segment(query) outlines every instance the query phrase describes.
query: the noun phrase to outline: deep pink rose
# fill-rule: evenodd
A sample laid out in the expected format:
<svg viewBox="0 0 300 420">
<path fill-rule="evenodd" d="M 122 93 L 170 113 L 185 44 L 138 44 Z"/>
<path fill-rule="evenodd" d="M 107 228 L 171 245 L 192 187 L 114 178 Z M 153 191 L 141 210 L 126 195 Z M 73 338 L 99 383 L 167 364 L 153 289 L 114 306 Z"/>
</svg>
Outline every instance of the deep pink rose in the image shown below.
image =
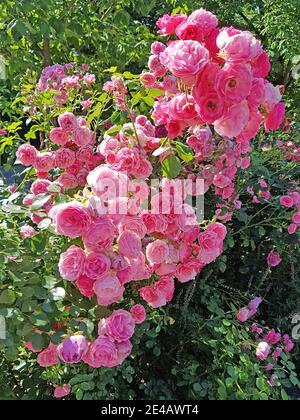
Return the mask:
<svg viewBox="0 0 300 420">
<path fill-rule="evenodd" d="M 281 197 L 280 198 L 280 204 L 285 207 L 288 208 L 290 208 L 294 206 L 294 200 L 292 196 L 283 196 Z"/>
<path fill-rule="evenodd" d="M 145 321 L 146 317 L 146 311 L 144 306 L 139 304 L 136 304 L 138 305 L 134 305 L 131 309 L 130 312 L 136 324 L 141 324 Z"/>
<path fill-rule="evenodd" d="M 55 154 L 51 152 L 47 152 L 45 153 L 38 153 L 34 162 L 33 165 L 37 172 L 49 172 L 55 168 Z"/>
<path fill-rule="evenodd" d="M 267 262 L 270 268 L 271 267 L 277 267 L 282 261 L 282 260 L 280 256 L 277 252 L 273 251 L 270 251 L 267 257 Z"/>
<path fill-rule="evenodd" d="M 141 252 L 142 248 L 141 240 L 140 238 L 136 233 L 128 231 L 124 231 L 119 237 L 117 241 L 118 245 L 119 252 L 122 256 L 131 258 L 135 258 Z"/>
<path fill-rule="evenodd" d="M 283 103 L 278 103 L 278 104 L 274 106 L 268 115 L 268 116 L 265 122 L 265 128 L 267 132 L 271 130 L 274 131 L 278 130 L 282 123 L 284 119 L 285 113 L 285 104 Z"/>
<path fill-rule="evenodd" d="M 83 241 L 86 248 L 91 251 L 98 252 L 102 252 L 108 250 L 112 246 L 115 236 L 115 227 L 112 221 L 106 217 L 96 219 L 84 232 L 83 235 Z"/>
<path fill-rule="evenodd" d="M 164 16 L 158 19 L 157 24 L 159 31 L 160 34 L 165 36 L 170 35 L 175 33 L 176 29 L 181 23 L 187 19 L 187 16 L 183 14 L 177 14 L 172 16 L 165 14 Z"/>
<path fill-rule="evenodd" d="M 58 127 L 53 129 L 52 129 L 50 133 L 50 140 L 54 143 L 60 146 L 65 146 L 67 142 L 68 144 L 69 139 L 68 137 L 68 133 L 63 130 L 62 128 Z"/>
<path fill-rule="evenodd" d="M 218 75 L 216 83 L 216 89 L 221 96 L 228 102 L 235 103 L 239 103 L 248 97 L 249 93 L 250 94 L 252 82 L 252 75 L 249 69 L 246 65 L 233 65 L 229 64 L 224 67 Z"/>
<path fill-rule="evenodd" d="M 67 396 L 71 393 L 71 386 L 67 384 L 65 384 L 61 386 L 54 385 L 55 390 L 54 391 L 54 396 L 56 399 L 63 398 Z"/>
<path fill-rule="evenodd" d="M 197 112 L 195 108 L 195 101 L 192 95 L 181 94 L 176 96 L 169 102 L 169 109 L 171 117 L 172 118 L 176 120 L 176 119 L 183 120 L 192 120 L 196 118 L 197 116 Z"/>
<path fill-rule="evenodd" d="M 55 164 L 58 168 L 62 168 L 65 169 L 72 166 L 75 162 L 76 158 L 75 152 L 74 152 L 70 149 L 66 148 L 62 148 L 55 152 Z"/>
<path fill-rule="evenodd" d="M 76 282 L 76 286 L 77 286 L 81 294 L 86 297 L 90 299 L 94 296 L 95 292 L 94 291 L 94 286 L 95 280 L 92 279 L 84 275 L 83 275 L 79 277 L 79 278 Z"/>
<path fill-rule="evenodd" d="M 58 119 L 59 124 L 62 129 L 67 132 L 71 132 L 75 131 L 78 127 L 78 123 L 77 119 L 75 115 L 69 112 L 64 112 L 66 113 L 61 114 Z"/>
<path fill-rule="evenodd" d="M 37 180 L 35 181 L 34 181 L 31 187 L 31 191 L 35 196 L 40 194 L 44 194 L 49 192 L 48 189 L 52 184 L 53 183 L 47 180 Z"/>
</svg>

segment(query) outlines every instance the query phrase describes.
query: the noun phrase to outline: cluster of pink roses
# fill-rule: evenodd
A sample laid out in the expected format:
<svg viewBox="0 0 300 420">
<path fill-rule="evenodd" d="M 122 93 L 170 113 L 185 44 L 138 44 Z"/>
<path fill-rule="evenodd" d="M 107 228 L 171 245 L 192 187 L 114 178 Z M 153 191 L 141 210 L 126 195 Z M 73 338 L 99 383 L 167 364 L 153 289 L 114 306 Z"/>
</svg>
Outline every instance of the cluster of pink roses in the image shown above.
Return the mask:
<svg viewBox="0 0 300 420">
<path fill-rule="evenodd" d="M 131 313 L 124 310 L 116 310 L 107 318 L 100 321 L 98 329 L 98 338 L 90 343 L 83 335 L 75 335 L 65 339 L 62 343 L 57 346 L 51 343 L 46 350 L 39 352 L 37 360 L 40 366 L 45 367 L 53 366 L 61 362 L 68 364 L 76 364 L 83 362 L 94 368 L 107 367 L 114 367 L 121 364 L 130 355 L 132 348 L 130 340 L 134 333 L 136 323 L 144 322 L 145 316 L 144 308 L 140 305 L 136 305 L 131 309 Z"/>
<path fill-rule="evenodd" d="M 276 143 L 276 145 L 282 149 L 284 151 L 285 155 L 285 159 L 291 161 L 300 162 L 300 147 L 296 147 L 298 146 L 293 142 L 292 141 L 284 142 L 280 140 L 279 139 Z"/>
<path fill-rule="evenodd" d="M 284 352 L 290 353 L 295 346 L 288 335 L 283 335 L 273 329 L 264 334 L 263 328 L 259 327 L 257 323 L 253 323 L 250 329 L 254 335 L 256 342 L 256 356 L 259 360 L 264 361 L 268 359 L 269 362 L 266 367 L 266 371 L 270 372 L 275 369 L 277 361 Z M 262 302 L 262 298 L 257 297 L 249 302 L 248 306 L 240 309 L 237 315 L 237 319 L 241 322 L 244 323 L 250 319 L 256 314 L 258 309 Z M 274 386 L 277 378 L 275 374 L 273 374 L 269 382 L 270 386 Z M 248 345 L 244 345 L 245 350 L 248 349 Z"/>
<path fill-rule="evenodd" d="M 300 230 L 300 193 L 297 191 L 292 191 L 287 195 L 280 197 L 280 204 L 284 207 L 288 209 L 296 209 L 296 211 L 292 214 L 291 223 L 288 228 L 288 232 L 293 235 L 299 228 Z"/>
<path fill-rule="evenodd" d="M 81 90 L 83 88 L 88 88 L 94 84 L 96 80 L 95 75 L 88 73 L 89 67 L 87 64 L 83 64 L 81 68 L 82 72 L 78 72 L 74 71 L 74 66 L 70 63 L 63 65 L 55 65 L 47 67 L 44 69 L 37 85 L 37 92 L 55 91 L 54 97 L 58 104 L 62 105 L 66 103 L 71 89 Z M 82 103 L 83 109 L 90 106 L 87 101 L 83 101 Z"/>
</svg>

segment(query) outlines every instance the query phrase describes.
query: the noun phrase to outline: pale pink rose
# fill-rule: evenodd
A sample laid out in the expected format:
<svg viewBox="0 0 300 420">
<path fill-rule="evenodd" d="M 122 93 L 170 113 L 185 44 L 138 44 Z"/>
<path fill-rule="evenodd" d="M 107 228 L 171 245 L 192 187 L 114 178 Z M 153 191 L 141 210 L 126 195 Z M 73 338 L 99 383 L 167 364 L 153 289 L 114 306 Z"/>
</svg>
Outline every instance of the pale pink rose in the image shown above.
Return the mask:
<svg viewBox="0 0 300 420">
<path fill-rule="evenodd" d="M 146 286 L 140 289 L 139 290 L 140 296 L 153 308 L 158 308 L 166 305 L 167 301 L 165 296 L 158 290 L 153 286 Z"/>
<path fill-rule="evenodd" d="M 98 304 L 101 306 L 107 306 L 119 301 L 122 297 L 124 293 L 125 289 L 124 288 L 117 277 L 113 275 L 110 275 L 96 281 L 94 285 L 94 290 L 97 296 Z"/>
<path fill-rule="evenodd" d="M 218 75 L 216 83 L 216 89 L 221 96 L 228 102 L 239 103 L 248 97 L 249 93 L 250 94 L 252 82 L 252 75 L 249 69 L 246 65 L 233 65 L 229 64 L 224 67 Z"/>
<path fill-rule="evenodd" d="M 143 72 L 140 78 L 142 84 L 146 87 L 155 87 L 153 86 L 157 83 L 157 79 L 153 73 L 147 72 Z"/>
<path fill-rule="evenodd" d="M 130 312 L 136 324 L 141 324 L 145 321 L 146 317 L 146 311 L 144 306 L 139 304 L 136 304 L 138 305 L 134 305 L 131 309 Z"/>
<path fill-rule="evenodd" d="M 84 270 L 85 256 L 83 249 L 75 246 L 71 246 L 68 250 L 61 255 L 59 263 L 59 269 L 61 277 L 64 279 L 72 282 L 78 279 L 82 275 Z"/>
<path fill-rule="evenodd" d="M 34 147 L 29 144 L 24 144 L 22 145 L 21 145 L 16 153 L 17 158 L 21 163 L 22 164 L 26 166 L 32 166 L 35 162 L 38 153 L 35 147 Z"/>
<path fill-rule="evenodd" d="M 222 30 L 217 38 L 217 45 L 221 52 L 222 56 L 226 61 L 238 63 L 243 63 L 251 61 L 256 59 L 262 54 L 263 50 L 260 42 L 254 38 L 254 36 L 249 32 L 244 32 L 238 31 L 230 28 Z"/>
<path fill-rule="evenodd" d="M 290 208 L 294 206 L 294 200 L 292 196 L 283 196 L 281 197 L 280 198 L 280 204 L 285 207 L 288 208 Z"/>
<path fill-rule="evenodd" d="M 138 167 L 134 170 L 133 175 L 138 179 L 145 180 L 149 178 L 153 171 L 153 167 L 149 160 L 145 159 L 143 159 L 139 161 L 139 163 Z"/>
<path fill-rule="evenodd" d="M 37 172 L 49 172 L 55 168 L 55 154 L 51 152 L 47 152 L 45 153 L 38 153 L 34 162 L 33 165 Z"/>
<path fill-rule="evenodd" d="M 121 342 L 129 340 L 133 336 L 135 329 L 135 322 L 131 314 L 127 311 L 120 309 L 122 310 L 117 310 L 112 313 L 106 320 L 106 332 L 107 336 L 116 341 Z"/>
<path fill-rule="evenodd" d="M 76 157 L 75 152 L 74 152 L 70 149 L 64 148 L 62 148 L 55 152 L 55 164 L 58 168 L 62 168 L 64 169 L 70 167 L 75 163 Z"/>
<path fill-rule="evenodd" d="M 196 118 L 197 116 L 197 112 L 195 108 L 195 101 L 192 95 L 181 94 L 176 96 L 169 102 L 169 110 L 171 117 L 172 118 L 176 120 L 192 120 Z"/>
<path fill-rule="evenodd" d="M 164 296 L 167 302 L 170 302 L 172 299 L 175 291 L 175 287 L 174 278 L 171 276 L 162 276 L 159 281 L 156 282 L 154 286 L 156 289 L 158 291 Z"/>
<path fill-rule="evenodd" d="M 196 107 L 202 120 L 208 124 L 211 124 L 218 120 L 223 116 L 225 109 L 225 105 L 224 101 L 220 95 L 215 91 L 208 91 L 205 95 L 201 96 L 197 103 L 198 107 Z"/>
<path fill-rule="evenodd" d="M 31 190 L 32 194 L 36 196 L 36 195 L 48 193 L 48 186 L 49 188 L 52 184 L 53 183 L 47 180 L 37 180 L 35 181 L 34 181 L 31 187 Z"/>
<path fill-rule="evenodd" d="M 78 181 L 75 175 L 74 175 L 67 173 L 63 173 L 57 178 L 57 182 L 62 185 L 63 189 L 67 191 L 68 190 L 74 189 L 78 187 Z"/>
<path fill-rule="evenodd" d="M 90 343 L 88 351 L 84 359 L 85 363 L 94 368 L 107 367 L 114 367 L 119 364 L 118 359 L 118 354 L 117 347 L 114 341 L 107 337 L 101 337 L 93 341 L 95 342 Z"/>
<path fill-rule="evenodd" d="M 147 233 L 147 229 L 142 219 L 138 216 L 124 216 L 119 225 L 118 224 L 118 229 L 120 234 L 124 232 L 132 232 L 139 236 L 142 240 L 146 235 Z"/>
<path fill-rule="evenodd" d="M 142 248 L 141 239 L 136 233 L 128 231 L 124 231 L 119 237 L 117 241 L 119 253 L 123 256 L 125 257 L 134 258 L 141 252 Z"/>
<path fill-rule="evenodd" d="M 76 282 L 76 286 L 77 286 L 81 294 L 86 297 L 90 299 L 94 296 L 95 293 L 93 288 L 94 286 L 95 280 L 92 279 L 84 275 L 81 275 Z"/>
<path fill-rule="evenodd" d="M 84 271 L 85 275 L 91 279 L 96 280 L 100 279 L 106 276 L 109 272 L 111 267 L 111 263 L 110 258 L 103 254 L 94 252 L 90 254 L 86 257 L 84 267 Z"/>
<path fill-rule="evenodd" d="M 172 16 L 165 14 L 164 16 L 158 19 L 157 24 L 159 31 L 160 34 L 165 36 L 170 35 L 175 33 L 176 29 L 181 23 L 187 19 L 187 16 L 183 14 L 177 14 Z"/>
<path fill-rule="evenodd" d="M 216 175 L 215 175 L 213 180 L 213 184 L 217 187 L 223 189 L 227 187 L 231 184 L 231 179 L 221 173 L 220 173 Z"/>
<path fill-rule="evenodd" d="M 169 255 L 169 247 L 166 242 L 165 242 L 161 240 L 157 240 L 147 245 L 146 251 L 146 256 L 148 260 L 151 264 L 160 264 L 166 261 Z"/>
<path fill-rule="evenodd" d="M 63 203 L 53 207 L 49 212 L 49 216 L 52 220 L 54 224 L 57 234 L 65 236 L 72 238 L 76 238 L 82 236 L 83 232 L 87 229 L 91 222 L 92 221 L 91 214 L 88 208 L 77 202 L 72 202 L 68 203 Z"/>
<path fill-rule="evenodd" d="M 261 112 L 256 109 L 251 109 L 250 112 L 250 118 L 247 124 L 241 132 L 237 137 L 237 141 L 240 143 L 250 140 L 256 136 L 263 121 L 263 118 Z"/>
<path fill-rule="evenodd" d="M 78 123 L 77 119 L 75 115 L 69 112 L 65 112 L 58 117 L 58 121 L 59 125 L 64 131 L 69 132 L 74 132 L 78 127 Z"/>
<path fill-rule="evenodd" d="M 285 113 L 285 104 L 283 103 L 278 103 L 278 104 L 274 106 L 268 115 L 268 116 L 265 122 L 265 128 L 267 132 L 271 130 L 274 131 L 278 130 L 282 123 L 284 119 Z"/>
<path fill-rule="evenodd" d="M 101 165 L 89 174 L 87 181 L 88 185 L 91 186 L 94 193 L 96 195 L 104 200 L 114 199 L 117 197 L 126 197 L 128 194 L 128 186 L 129 180 L 127 175 L 118 172 L 113 170 L 105 165 Z"/>
<path fill-rule="evenodd" d="M 83 241 L 86 248 L 91 251 L 98 252 L 102 252 L 108 250 L 112 246 L 115 236 L 115 227 L 112 221 L 106 217 L 98 218 L 83 232 Z"/>
<path fill-rule="evenodd" d="M 57 353 L 59 357 L 64 363 L 69 364 L 76 364 L 80 363 L 83 358 L 88 350 L 88 341 L 84 336 L 80 335 L 76 335 L 69 338 L 63 341 L 57 348 Z"/>
<path fill-rule="evenodd" d="M 266 52 L 264 50 L 261 55 L 254 61 L 250 64 L 252 64 L 252 69 L 254 77 L 262 78 L 266 78 L 268 75 L 271 69 L 271 65 L 270 60 Z"/>
<path fill-rule="evenodd" d="M 225 231 L 223 228 L 223 225 L 219 224 L 215 227 L 213 226 L 208 228 L 205 232 L 201 233 L 198 238 L 199 246 L 199 261 L 205 265 L 209 264 L 218 258 L 222 254 L 223 250 L 223 243 Z"/>
<path fill-rule="evenodd" d="M 28 238 L 33 238 L 37 234 L 36 230 L 32 227 L 28 225 L 25 225 L 20 228 L 20 232 L 21 236 L 23 239 Z"/>
<path fill-rule="evenodd" d="M 50 343 L 47 349 L 38 354 L 37 361 L 37 363 L 42 367 L 48 367 L 56 365 L 59 363 L 59 358 L 57 352 L 57 348 L 54 344 Z"/>
<path fill-rule="evenodd" d="M 120 343 L 116 343 L 118 355 L 117 359 L 118 361 L 118 365 L 121 365 L 127 357 L 131 354 L 133 346 L 132 345 L 129 339 Z"/>
<path fill-rule="evenodd" d="M 79 149 L 76 153 L 76 159 L 81 162 L 91 162 L 93 159 L 94 154 L 93 152 L 93 148 L 91 145 L 87 145 L 79 148 Z"/>
<path fill-rule="evenodd" d="M 277 252 L 273 251 L 270 251 L 267 257 L 267 262 L 270 268 L 271 267 L 277 267 L 282 261 L 282 260 L 280 256 Z"/>
<path fill-rule="evenodd" d="M 246 126 L 248 123 L 250 115 L 249 107 L 247 101 L 245 100 L 238 104 L 233 106 L 225 113 L 223 117 L 215 122 L 215 128 L 219 135 L 223 137 L 233 138 L 238 136 Z"/>
<path fill-rule="evenodd" d="M 209 52 L 197 41 L 187 40 L 189 41 L 177 41 L 172 44 L 162 53 L 163 59 L 163 64 L 165 64 L 173 75 L 182 79 L 184 83 L 190 86 L 195 85 L 197 75 L 208 61 L 209 57 Z"/>
<path fill-rule="evenodd" d="M 65 146 L 68 142 L 69 140 L 68 133 L 63 130 L 62 128 L 58 127 L 53 129 L 52 129 L 50 133 L 50 140 L 54 143 L 61 146 Z"/>
<path fill-rule="evenodd" d="M 71 386 L 67 384 L 65 384 L 61 386 L 55 385 L 54 386 L 55 390 L 54 391 L 54 396 L 56 399 L 63 398 L 67 396 L 71 393 Z"/>
<path fill-rule="evenodd" d="M 262 361 L 267 359 L 270 353 L 271 348 L 269 344 L 265 342 L 260 342 L 257 347 L 256 352 L 256 356 Z"/>
</svg>

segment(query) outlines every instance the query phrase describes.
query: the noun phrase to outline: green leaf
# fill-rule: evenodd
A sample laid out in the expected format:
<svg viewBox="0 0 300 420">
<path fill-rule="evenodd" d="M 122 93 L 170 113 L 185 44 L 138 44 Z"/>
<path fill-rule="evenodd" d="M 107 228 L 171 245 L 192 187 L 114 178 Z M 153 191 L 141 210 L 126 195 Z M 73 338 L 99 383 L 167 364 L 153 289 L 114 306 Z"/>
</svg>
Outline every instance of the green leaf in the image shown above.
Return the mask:
<svg viewBox="0 0 300 420">
<path fill-rule="evenodd" d="M 12 305 L 15 301 L 16 300 L 16 296 L 14 291 L 9 289 L 5 289 L 0 295 L 0 304 L 8 305 Z"/>
<path fill-rule="evenodd" d="M 180 161 L 177 156 L 172 155 L 170 155 L 162 161 L 162 171 L 164 176 L 170 179 L 173 179 L 179 175 L 181 171 L 181 165 Z"/>
<path fill-rule="evenodd" d="M 32 212 L 33 211 L 41 209 L 51 198 L 51 196 L 49 195 L 42 194 L 37 196 L 33 199 L 33 203 L 31 207 Z"/>
<path fill-rule="evenodd" d="M 116 135 L 122 130 L 123 126 L 119 125 L 114 127 L 113 127 L 109 129 L 106 133 L 108 135 L 112 136 Z"/>
</svg>

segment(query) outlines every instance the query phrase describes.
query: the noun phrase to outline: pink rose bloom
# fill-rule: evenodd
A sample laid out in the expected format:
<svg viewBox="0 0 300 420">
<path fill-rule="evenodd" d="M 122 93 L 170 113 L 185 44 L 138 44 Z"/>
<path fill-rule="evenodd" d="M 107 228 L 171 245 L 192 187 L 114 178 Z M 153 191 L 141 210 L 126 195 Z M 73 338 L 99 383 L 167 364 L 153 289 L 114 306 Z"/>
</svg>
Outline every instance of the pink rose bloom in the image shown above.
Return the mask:
<svg viewBox="0 0 300 420">
<path fill-rule="evenodd" d="M 128 340 L 120 343 L 116 343 L 118 355 L 117 361 L 118 359 L 118 365 L 122 364 L 127 357 L 131 354 L 132 350 L 132 345 L 130 341 Z"/>
<path fill-rule="evenodd" d="M 119 237 L 117 241 L 119 253 L 123 256 L 125 257 L 134 258 L 138 255 L 139 255 L 142 249 L 142 246 L 141 239 L 136 233 L 128 231 L 124 231 Z"/>
<path fill-rule="evenodd" d="M 133 336 L 135 329 L 135 322 L 131 314 L 124 310 L 115 310 L 106 320 L 106 332 L 107 336 L 116 341 L 121 342 L 129 340 Z"/>
<path fill-rule="evenodd" d="M 37 154 L 38 153 L 35 147 L 34 147 L 29 144 L 24 144 L 22 145 L 21 145 L 16 153 L 16 156 L 19 161 L 25 166 L 32 166 L 35 162 Z"/>
<path fill-rule="evenodd" d="M 65 191 L 77 188 L 78 186 L 78 181 L 75 175 L 74 175 L 67 173 L 63 173 L 57 178 L 57 182 L 62 185 L 62 186 Z"/>
<path fill-rule="evenodd" d="M 92 145 L 94 142 L 94 133 L 89 129 L 85 127 L 78 127 L 74 133 L 74 140 L 75 144 L 81 147 L 88 145 Z"/>
<path fill-rule="evenodd" d="M 195 11 L 190 15 L 189 20 L 189 21 L 194 22 L 200 27 L 203 34 L 205 36 L 209 35 L 218 25 L 218 19 L 215 15 L 208 11 L 202 8 Z"/>
<path fill-rule="evenodd" d="M 55 154 L 51 152 L 47 152 L 45 153 L 38 153 L 34 162 L 33 165 L 37 172 L 49 172 L 55 168 Z"/>
<path fill-rule="evenodd" d="M 72 282 L 78 280 L 81 275 L 83 274 L 85 261 L 85 254 L 83 249 L 75 246 L 71 246 L 68 250 L 61 255 L 59 263 L 59 269 L 61 277 L 64 279 Z"/>
<path fill-rule="evenodd" d="M 0 129 L 0 136 L 3 136 L 7 134 L 7 131 L 4 129 Z"/>
<path fill-rule="evenodd" d="M 245 307 L 240 309 L 237 315 L 237 319 L 241 322 L 243 323 L 247 321 L 247 320 L 251 318 L 250 313 L 250 311 L 248 307 Z"/>
<path fill-rule="evenodd" d="M 113 170 L 105 165 L 101 165 L 89 174 L 87 181 L 88 185 L 91 186 L 93 191 L 95 195 L 104 200 L 114 199 L 117 197 L 126 197 L 128 194 L 128 186 L 129 180 L 127 175 L 118 172 Z"/>
<path fill-rule="evenodd" d="M 78 127 L 78 123 L 77 119 L 75 115 L 69 112 L 65 112 L 58 117 L 58 121 L 59 125 L 64 131 L 69 132 L 74 132 Z"/>
<path fill-rule="evenodd" d="M 76 285 L 82 295 L 90 299 L 94 296 L 95 293 L 93 288 L 94 286 L 95 280 L 92 279 L 82 274 L 76 282 Z"/>
<path fill-rule="evenodd" d="M 292 234 L 296 233 L 298 226 L 295 224 L 290 224 L 288 228 L 288 232 L 290 235 L 294 235 Z"/>
<path fill-rule="evenodd" d="M 267 359 L 270 353 L 271 348 L 269 344 L 265 342 L 260 342 L 257 347 L 256 352 L 256 356 L 262 361 Z"/>
<path fill-rule="evenodd" d="M 251 311 L 255 311 L 255 313 L 256 313 L 263 300 L 262 299 L 261 297 L 257 297 L 255 298 L 249 302 L 248 307 L 250 310 Z"/>
<path fill-rule="evenodd" d="M 156 240 L 148 245 L 146 249 L 146 256 L 148 260 L 151 264 L 160 264 L 166 261 L 169 255 L 169 246 L 164 241 L 160 240 Z"/>
<path fill-rule="evenodd" d="M 160 42 L 156 41 L 157 42 L 153 42 L 151 46 L 151 53 L 158 56 L 166 49 L 166 45 Z"/>
<path fill-rule="evenodd" d="M 102 252 L 108 250 L 112 246 L 115 236 L 115 227 L 113 223 L 110 219 L 104 217 L 102 218 L 98 218 L 84 231 L 83 236 L 83 241 L 86 248 L 90 251 L 98 252 Z"/>
<path fill-rule="evenodd" d="M 221 31 L 217 38 L 217 47 L 221 50 L 222 56 L 226 61 L 238 63 L 244 63 L 253 60 L 261 55 L 263 51 L 261 44 L 250 32 L 243 32 L 236 30 L 233 28 L 228 28 Z"/>
<path fill-rule="evenodd" d="M 136 324 L 142 324 L 146 319 L 146 311 L 144 306 L 139 304 L 135 305 L 131 308 L 130 312 Z"/>
<path fill-rule="evenodd" d="M 288 208 L 290 208 L 294 206 L 294 200 L 292 196 L 282 196 L 280 199 L 280 204 L 285 207 Z"/>
<path fill-rule="evenodd" d="M 166 300 L 166 302 L 170 302 L 172 300 L 175 290 L 175 285 L 174 280 L 172 276 L 162 276 L 160 280 L 154 284 L 156 290 L 163 295 Z"/>
<path fill-rule="evenodd" d="M 147 229 L 143 221 L 140 216 L 124 216 L 119 225 L 118 224 L 118 229 L 120 234 L 124 232 L 132 232 L 139 236 L 142 240 L 146 235 L 147 233 Z"/>
<path fill-rule="evenodd" d="M 250 140 L 256 136 L 263 121 L 263 119 L 262 115 L 259 111 L 255 109 L 251 109 L 250 112 L 250 118 L 248 122 L 244 128 L 241 132 L 237 137 L 237 141 L 240 143 Z"/>
<path fill-rule="evenodd" d="M 275 105 L 269 114 L 265 122 L 265 128 L 267 132 L 271 130 L 274 131 L 278 130 L 282 123 L 284 119 L 285 113 L 285 104 L 283 103 L 277 103 L 279 104 Z"/>
<path fill-rule="evenodd" d="M 153 73 L 147 72 L 143 72 L 145 73 L 142 73 L 140 80 L 142 84 L 146 87 L 154 87 L 157 81 L 157 79 Z"/>
<path fill-rule="evenodd" d="M 80 335 L 76 335 L 69 338 L 63 341 L 57 348 L 57 352 L 60 358 L 64 363 L 69 364 L 76 364 L 80 363 L 83 358 L 88 350 L 88 342 L 84 336 Z"/>
<path fill-rule="evenodd" d="M 33 203 L 34 196 L 33 194 L 29 194 L 25 196 L 23 200 L 23 205 L 26 206 L 31 206 Z"/>
<path fill-rule="evenodd" d="M 59 362 L 59 358 L 57 352 L 57 348 L 54 344 L 50 343 L 47 349 L 38 354 L 37 361 L 37 363 L 42 367 L 50 367 L 58 364 Z"/>
<path fill-rule="evenodd" d="M 268 75 L 271 69 L 271 64 L 268 56 L 266 52 L 264 50 L 261 55 L 253 62 L 252 61 L 252 66 L 253 76 L 259 78 L 266 78 Z"/>
<path fill-rule="evenodd" d="M 110 258 L 109 258 L 103 254 L 97 253 L 92 253 L 87 256 L 85 260 L 84 269 L 85 275 L 91 279 L 96 280 L 100 279 L 104 277 L 109 273 L 111 266 L 111 262 Z"/>
<path fill-rule="evenodd" d="M 139 161 L 139 165 L 138 166 L 133 173 L 134 177 L 141 180 L 145 180 L 149 178 L 153 171 L 153 167 L 151 163 L 147 159 L 143 159 Z"/>
<path fill-rule="evenodd" d="M 181 40 L 193 40 L 197 41 L 202 42 L 203 38 L 203 34 L 202 29 L 197 23 L 198 22 L 193 22 L 189 17 L 189 19 L 181 23 L 176 29 L 176 33 L 177 37 Z"/>
<path fill-rule="evenodd" d="M 282 261 L 282 260 L 279 254 L 274 251 L 270 251 L 267 258 L 267 262 L 270 268 L 271 267 L 277 267 Z"/>
<path fill-rule="evenodd" d="M 171 120 L 173 121 L 168 122 L 167 126 L 166 126 L 169 138 L 174 139 L 182 134 L 182 133 L 186 126 L 185 122 L 181 121 L 177 120 L 179 121 Z M 165 153 L 163 156 L 163 158 L 165 158 L 170 154 L 172 153 L 172 149 L 170 149 L 170 151 Z"/>
<path fill-rule="evenodd" d="M 215 128 L 218 134 L 223 137 L 233 138 L 238 136 L 246 126 L 249 120 L 250 114 L 249 107 L 246 99 L 239 104 L 233 106 L 225 113 L 223 117 L 215 122 Z"/>
<path fill-rule="evenodd" d="M 94 368 L 107 367 L 114 367 L 119 364 L 118 359 L 118 352 L 117 347 L 114 341 L 107 337 L 100 337 L 90 344 L 88 351 L 84 359 L 85 363 Z"/>
<path fill-rule="evenodd" d="M 218 120 L 223 116 L 225 108 L 225 104 L 222 98 L 217 92 L 213 91 L 209 91 L 206 95 L 200 97 L 200 98 L 197 102 L 198 108 L 196 107 L 198 111 L 200 116 L 206 124 L 211 124 Z"/>
<path fill-rule="evenodd" d="M 265 336 L 264 341 L 265 342 L 275 345 L 279 343 L 282 337 L 280 333 L 275 333 L 277 332 L 273 329 Z"/>
<path fill-rule="evenodd" d="M 181 283 L 185 283 L 194 280 L 200 271 L 202 267 L 202 265 L 198 263 L 197 265 L 193 259 L 190 260 L 188 260 L 183 263 L 178 265 L 176 270 L 176 274 L 175 275 L 179 282 Z"/>
<path fill-rule="evenodd" d="M 231 184 L 231 179 L 221 173 L 216 175 L 215 175 L 213 180 L 213 184 L 217 187 L 223 189 L 227 187 Z"/>
<path fill-rule="evenodd" d="M 64 169 L 70 167 L 75 163 L 76 157 L 75 152 L 74 152 L 70 149 L 64 148 L 62 148 L 55 152 L 55 164 L 58 168 L 62 168 Z"/>
<path fill-rule="evenodd" d="M 300 225 L 300 211 L 296 212 L 292 217 L 292 222 L 297 225 Z"/>
<path fill-rule="evenodd" d="M 187 19 L 187 16 L 183 14 L 177 14 L 172 16 L 165 14 L 164 16 L 158 19 L 157 23 L 156 23 L 159 29 L 159 31 L 158 31 L 160 34 L 165 36 L 170 35 L 175 33 L 176 29 L 181 23 Z"/>
<path fill-rule="evenodd" d="M 113 275 L 109 275 L 96 281 L 94 285 L 94 290 L 97 296 L 99 306 L 107 306 L 119 301 L 122 297 L 124 293 L 125 289 L 124 288 L 117 277 Z"/>
<path fill-rule="evenodd" d="M 226 235 L 226 228 L 221 224 L 215 224 L 217 225 L 212 225 L 204 232 L 200 234 L 198 238 L 199 246 L 199 254 L 198 258 L 201 263 L 205 265 L 209 264 L 214 261 L 222 254 L 223 250 L 223 242 Z"/>
<path fill-rule="evenodd" d="M 80 103 L 82 108 L 84 109 L 88 109 L 92 107 L 93 103 L 93 101 L 89 100 L 84 100 L 86 101 L 81 101 Z"/>
<path fill-rule="evenodd" d="M 246 65 L 233 65 L 229 64 L 224 67 L 218 75 L 216 85 L 216 89 L 223 97 L 226 101 L 234 103 L 239 103 L 248 97 L 249 93 L 250 94 L 252 82 L 252 75 L 249 69 Z"/>
<path fill-rule="evenodd" d="M 65 384 L 61 386 L 54 385 L 55 390 L 54 391 L 54 396 L 56 399 L 63 398 L 67 396 L 71 393 L 71 386 L 67 384 Z"/>
<path fill-rule="evenodd" d="M 140 296 L 153 308 L 158 308 L 166 305 L 167 303 L 166 297 L 158 290 L 155 287 L 151 286 L 145 286 L 139 290 Z"/>
<path fill-rule="evenodd" d="M 209 53 L 198 41 L 187 40 L 189 41 L 177 41 L 170 45 L 162 54 L 163 58 L 162 57 L 163 64 L 165 64 L 173 75 L 182 79 L 184 83 L 190 86 L 194 84 L 196 80 L 196 77 L 209 59 Z"/>
<path fill-rule="evenodd" d="M 139 153 L 138 153 L 137 149 L 122 148 L 116 155 L 115 160 L 114 167 L 118 169 L 118 171 L 130 173 L 132 173 L 139 167 L 140 161 Z"/>
<path fill-rule="evenodd" d="M 45 194 L 49 192 L 48 189 L 52 184 L 53 183 L 47 180 L 37 180 L 32 184 L 31 189 L 31 191 L 33 195 Z"/>
<path fill-rule="evenodd" d="M 77 202 L 72 202 L 68 203 L 63 203 L 53 207 L 50 211 L 48 216 L 52 219 L 57 233 L 60 235 L 66 236 L 72 238 L 76 238 L 81 236 L 86 230 L 92 221 L 90 212 L 88 208 Z"/>
<path fill-rule="evenodd" d="M 37 234 L 36 230 L 32 227 L 28 225 L 25 225 L 21 227 L 20 230 L 21 237 L 24 239 L 29 238 L 33 238 Z"/>
<path fill-rule="evenodd" d="M 192 95 L 181 94 L 176 96 L 169 102 L 169 109 L 171 117 L 172 118 L 182 120 L 192 120 L 196 118 L 197 116 L 197 112 L 195 109 L 195 101 Z"/>
<path fill-rule="evenodd" d="M 68 142 L 69 140 L 67 132 L 65 132 L 62 128 L 58 127 L 53 129 L 52 129 L 50 133 L 50 140 L 54 143 L 61 146 L 65 146 Z"/>
</svg>

